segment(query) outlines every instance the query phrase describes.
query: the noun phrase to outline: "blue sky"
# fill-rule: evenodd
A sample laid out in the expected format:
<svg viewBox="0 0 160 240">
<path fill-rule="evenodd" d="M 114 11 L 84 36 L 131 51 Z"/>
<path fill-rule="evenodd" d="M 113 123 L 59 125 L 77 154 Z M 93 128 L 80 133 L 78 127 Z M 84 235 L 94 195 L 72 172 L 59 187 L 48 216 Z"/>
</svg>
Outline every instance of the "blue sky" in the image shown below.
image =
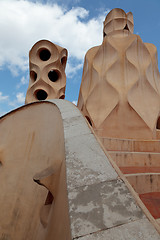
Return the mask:
<svg viewBox="0 0 160 240">
<path fill-rule="evenodd" d="M 29 80 L 28 53 L 31 48 L 38 40 L 45 39 L 49 40 L 59 45 L 68 49 L 69 54 L 66 72 L 67 78 L 66 95 L 66 99 L 70 101 L 76 101 L 78 97 L 82 74 L 84 57 L 87 50 L 92 47 L 101 44 L 102 40 L 102 33 L 103 21 L 108 11 L 114 8 L 121 8 L 127 12 L 132 11 L 134 19 L 134 33 L 140 35 L 143 41 L 152 43 L 156 46 L 158 51 L 159 67 L 160 69 L 160 20 L 159 16 L 160 12 L 160 0 L 84 0 L 65 0 L 49 1 L 43 0 L 39 1 L 19 0 L 0 0 L 0 28 L 1 32 L 0 43 L 0 116 L 11 110 L 24 104 L 24 100 Z"/>
</svg>

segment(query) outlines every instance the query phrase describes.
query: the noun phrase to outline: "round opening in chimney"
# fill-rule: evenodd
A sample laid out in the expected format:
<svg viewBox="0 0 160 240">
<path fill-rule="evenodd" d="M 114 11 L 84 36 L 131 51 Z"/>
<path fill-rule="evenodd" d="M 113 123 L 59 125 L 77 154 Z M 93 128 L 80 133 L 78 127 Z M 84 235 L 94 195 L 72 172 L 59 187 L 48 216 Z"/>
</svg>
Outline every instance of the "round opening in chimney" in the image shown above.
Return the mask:
<svg viewBox="0 0 160 240">
<path fill-rule="evenodd" d="M 48 74 L 48 77 L 52 82 L 56 82 L 58 80 L 60 75 L 59 71 L 55 70 L 51 70 Z"/>
<path fill-rule="evenodd" d="M 65 99 L 65 95 L 64 94 L 60 96 L 59 99 Z"/>
<path fill-rule="evenodd" d="M 37 73 L 36 72 L 32 70 L 31 72 L 30 70 L 30 78 L 33 82 L 36 81 L 37 77 Z"/>
<path fill-rule="evenodd" d="M 51 55 L 50 51 L 47 49 L 43 49 L 39 52 L 39 56 L 42 61 L 46 61 L 50 59 Z"/>
<path fill-rule="evenodd" d="M 45 100 L 48 96 L 48 94 L 43 90 L 38 90 L 36 93 L 36 98 L 39 100 Z"/>
<path fill-rule="evenodd" d="M 61 63 L 64 68 L 66 66 L 67 58 L 67 57 L 65 56 L 61 58 Z"/>
</svg>

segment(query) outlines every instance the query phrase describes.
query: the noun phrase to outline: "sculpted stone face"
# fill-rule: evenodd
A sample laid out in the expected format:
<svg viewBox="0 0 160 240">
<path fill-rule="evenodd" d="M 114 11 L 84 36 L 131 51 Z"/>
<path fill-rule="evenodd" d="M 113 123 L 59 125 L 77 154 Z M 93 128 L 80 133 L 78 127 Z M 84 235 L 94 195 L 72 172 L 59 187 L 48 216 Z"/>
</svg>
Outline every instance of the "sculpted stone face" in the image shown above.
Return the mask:
<svg viewBox="0 0 160 240">
<path fill-rule="evenodd" d="M 104 37 L 109 34 L 112 34 L 116 32 L 114 31 L 120 31 L 125 30 L 129 32 L 127 33 L 133 33 L 134 24 L 133 21 L 133 14 L 131 12 L 127 13 L 126 13 L 121 9 L 116 8 L 109 12 L 109 13 L 106 17 L 104 23 L 104 30 L 103 28 Z"/>
<path fill-rule="evenodd" d="M 29 103 L 40 100 L 52 99 L 56 98 L 63 99 L 65 98 L 65 94 L 66 80 L 65 70 L 67 59 L 67 50 L 46 40 L 41 40 L 34 45 L 30 51 L 29 56 L 30 73 L 30 77 L 29 86 L 27 91 L 25 103 Z"/>
<path fill-rule="evenodd" d="M 104 24 L 104 38 L 101 45 L 92 48 L 86 53 L 80 90 L 78 102 L 78 107 L 83 113 L 98 135 L 102 137 L 111 137 L 118 138 L 122 137 L 127 138 L 147 138 L 156 137 L 156 123 L 159 116 L 160 108 L 160 76 L 157 61 L 157 51 L 155 45 L 148 43 L 144 43 L 140 37 L 133 33 L 133 17 L 132 13 L 126 13 L 121 9 L 113 9 L 106 17 Z"/>
</svg>

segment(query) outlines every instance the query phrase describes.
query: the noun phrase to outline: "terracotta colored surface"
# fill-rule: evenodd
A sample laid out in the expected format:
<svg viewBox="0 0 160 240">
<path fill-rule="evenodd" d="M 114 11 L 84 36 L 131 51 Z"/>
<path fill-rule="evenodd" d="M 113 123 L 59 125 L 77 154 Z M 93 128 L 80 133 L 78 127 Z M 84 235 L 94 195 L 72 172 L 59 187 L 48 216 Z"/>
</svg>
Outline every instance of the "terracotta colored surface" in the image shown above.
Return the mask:
<svg viewBox="0 0 160 240">
<path fill-rule="evenodd" d="M 140 193 L 140 197 L 143 202 L 154 218 L 160 218 L 160 193 L 154 191 L 159 191 L 160 187 L 160 155 L 159 153 L 149 152 L 151 153 L 143 152 L 130 152 L 112 151 L 108 153 L 112 156 L 112 157 L 119 167 L 123 174 L 126 174 L 128 180 L 137 193 Z M 153 146 L 155 145 L 153 144 L 157 142 L 153 141 L 151 145 Z M 120 142 L 123 143 L 123 141 Z M 130 140 L 125 140 L 128 141 Z"/>
<path fill-rule="evenodd" d="M 86 54 L 84 63 L 82 80 L 78 100 L 78 107 L 86 118 L 88 122 L 92 127 L 107 151 L 110 151 L 110 154 L 119 167 L 122 173 L 126 174 L 128 180 L 136 192 L 140 194 L 158 191 L 160 184 L 160 163 L 159 159 L 160 147 L 159 135 L 160 123 L 160 76 L 158 68 L 156 47 L 152 44 L 144 43 L 139 36 L 133 33 L 133 16 L 131 12 L 126 13 L 121 9 L 113 9 L 106 17 L 104 22 L 103 37 L 102 45 L 91 48 Z"/>
<path fill-rule="evenodd" d="M 112 138 L 104 137 L 99 139 L 101 140 L 101 141 L 105 147 L 108 151 L 120 151 L 125 152 L 123 151 L 130 152 L 148 152 L 148 153 L 152 152 L 157 153 L 155 152 L 160 153 L 160 141 L 158 140 L 151 140 L 153 139 L 147 140 L 127 139 L 113 138 Z"/>
<path fill-rule="evenodd" d="M 128 239 L 137 238 L 139 229 L 141 234 L 141 239 L 146 240 L 146 235 L 152 234 L 154 240 L 157 240 L 158 234 L 152 225 L 144 215 L 125 184 L 118 176 L 108 159 L 96 138 L 78 109 L 73 104 L 63 100 L 56 99 L 52 102 L 38 102 L 27 105 L 7 115 L 0 119 L 0 130 L 1 134 L 0 145 L 1 175 L 0 173 L 1 187 L 0 204 L 1 208 L 0 221 L 0 235 L 1 239 L 32 240 L 69 240 L 89 236 L 96 233 L 106 231 L 110 229 L 117 231 L 120 225 L 126 226 L 120 232 L 126 235 L 125 228 L 130 233 Z M 136 233 L 129 231 L 133 228 L 137 230 Z M 139 228 L 139 221 L 143 227 Z M 73 233 L 71 238 L 70 229 Z M 77 125 L 82 127 L 77 129 Z"/>
<path fill-rule="evenodd" d="M 160 167 L 160 153 L 148 152 L 132 152 L 110 151 L 109 154 L 119 167 L 127 167 L 125 166 L 132 167 L 130 166 L 139 167 L 145 167 L 143 166 L 150 167 Z"/>
<path fill-rule="evenodd" d="M 45 40 L 41 40 L 34 45 L 30 51 L 29 56 L 30 73 L 30 77 L 29 86 L 26 94 L 26 98 L 25 102 L 30 103 L 39 100 L 52 99 L 57 98 L 64 99 L 65 95 L 66 79 L 65 70 L 67 58 L 67 50 L 49 41 Z"/>
<path fill-rule="evenodd" d="M 121 9 L 115 8 L 106 17 L 104 22 L 103 37 L 102 45 L 91 48 L 86 54 L 84 63 L 82 80 L 79 94 L 78 107 L 94 130 L 97 135 L 104 146 L 106 150 L 110 151 L 110 154 L 121 170 L 126 176 L 131 185 L 138 194 L 143 194 L 149 192 L 158 192 L 160 188 L 160 163 L 159 159 L 160 147 L 159 134 L 160 124 L 160 74 L 158 69 L 157 54 L 156 48 L 153 44 L 147 43 L 143 43 L 142 39 L 137 35 L 133 33 L 133 16 L 131 12 L 126 13 Z M 151 155 L 157 153 L 154 157 Z"/>
<path fill-rule="evenodd" d="M 157 221 L 157 222 L 160 226 L 160 218 L 159 218 L 155 220 Z"/>
<path fill-rule="evenodd" d="M 159 236 L 154 227 L 156 226 L 159 231 L 159 226 L 150 214 L 151 224 L 148 220 L 141 212 L 136 204 L 138 202 L 143 209 L 144 206 L 136 194 L 133 195 L 136 199 L 135 203 L 133 200 L 132 194 L 129 194 L 129 190 L 133 191 L 130 185 L 126 182 L 118 168 L 115 165 L 106 152 L 91 130 L 77 108 L 72 104 L 67 101 L 56 99 L 52 101 L 57 104 L 61 112 L 64 126 L 66 155 L 67 179 L 68 193 L 72 235 L 72 239 L 95 239 L 94 237 L 95 233 L 102 233 L 102 237 L 98 235 L 96 239 L 112 239 L 116 240 L 131 239 L 140 239 L 147 240 L 154 239 L 159 240 Z M 120 229 L 121 237 L 119 237 L 118 231 L 116 235 L 112 233 L 117 231 L 120 225 L 124 226 L 124 228 Z M 103 233 L 108 232 L 110 227 L 113 231 L 111 234 L 103 235 Z M 119 178 L 112 167 L 113 165 L 119 176 Z M 145 221 L 148 225 L 144 224 Z M 120 179 L 122 176 L 123 180 Z"/>
<path fill-rule="evenodd" d="M 127 188 L 123 177 L 119 178 L 101 149 L 98 149 L 97 143 L 83 118 L 71 108 L 66 110 L 60 105 L 62 112 L 53 104 L 46 102 L 42 102 L 27 106 L 4 117 L 0 122 L 1 139 L 0 144 L 0 167 L 3 171 L 0 175 L 2 193 L 0 197 L 1 212 L 0 217 L 0 238 L 20 240 L 24 239 L 35 240 L 65 240 L 76 239 L 98 233 L 110 228 L 114 229 L 121 225 L 128 225 L 128 223 L 144 221 L 149 224 Z M 121 9 L 114 9 L 105 17 L 102 44 L 89 50 L 85 58 L 82 80 L 78 102 L 78 106 L 103 143 L 107 150 L 115 151 L 142 152 L 160 152 L 160 142 L 154 139 L 159 138 L 160 120 L 159 114 L 160 110 L 160 76 L 158 68 L 156 47 L 152 44 L 144 43 L 138 35 L 133 34 L 133 13 L 126 13 Z M 65 70 L 67 58 L 67 50 L 48 41 L 43 40 L 36 43 L 30 51 L 30 81 L 26 96 L 26 103 L 49 99 L 64 99 L 65 95 L 66 79 Z M 146 159 L 142 158 L 144 164 L 136 165 L 136 161 L 132 156 L 135 164 L 127 166 L 127 161 L 124 161 L 120 168 L 131 184 L 130 188 L 138 193 L 154 217 L 159 218 L 159 210 L 155 213 L 159 205 L 160 195 L 151 195 L 160 190 L 160 166 L 150 162 L 150 158 L 148 154 Z M 146 229 L 142 228 L 140 232 L 142 239 L 146 239 Z M 65 136 L 65 150 L 64 145 L 63 125 Z M 150 196 L 145 194 L 152 191 Z M 65 159 L 68 165 L 66 170 Z M 151 224 L 151 230 L 155 230 Z"/>
<path fill-rule="evenodd" d="M 158 128 L 156 131 L 156 138 L 159 139 L 160 139 L 160 130 Z"/>
<path fill-rule="evenodd" d="M 138 194 L 142 194 L 150 192 L 158 192 L 160 188 L 160 173 L 137 173 L 133 174 L 127 174 L 125 175 L 127 179 Z"/>
<path fill-rule="evenodd" d="M 133 17 L 132 13 L 126 13 L 121 9 L 113 9 L 107 16 L 104 23 L 104 36 L 102 45 L 92 48 L 86 53 L 80 90 L 78 102 L 78 107 L 89 121 L 96 132 L 97 135 L 101 137 L 149 139 L 156 138 L 156 123 L 159 115 L 160 103 L 160 75 L 158 69 L 156 54 L 156 47 L 152 44 L 144 43 L 139 36 L 133 33 Z"/>
<path fill-rule="evenodd" d="M 54 104 L 48 103 L 40 103 L 38 102 L 24 107 L 8 114 L 0 119 L 0 130 L 1 134 L 0 143 L 0 180 L 1 184 L 0 205 L 0 239 L 27 240 L 50 240 L 54 238 L 56 240 L 65 239 L 70 240 L 70 228 L 68 210 L 67 190 L 66 186 L 64 136 L 62 120 L 59 110 Z"/>
<path fill-rule="evenodd" d="M 141 194 L 139 195 L 141 199 L 152 215 L 155 219 L 156 219 L 160 218 L 160 192 L 153 192 L 151 193 Z"/>
<path fill-rule="evenodd" d="M 120 167 L 120 170 L 125 174 L 140 173 L 160 173 L 160 167 L 148 167 L 144 166 L 138 167 L 133 166 L 127 167 L 128 166 L 124 167 Z"/>
</svg>

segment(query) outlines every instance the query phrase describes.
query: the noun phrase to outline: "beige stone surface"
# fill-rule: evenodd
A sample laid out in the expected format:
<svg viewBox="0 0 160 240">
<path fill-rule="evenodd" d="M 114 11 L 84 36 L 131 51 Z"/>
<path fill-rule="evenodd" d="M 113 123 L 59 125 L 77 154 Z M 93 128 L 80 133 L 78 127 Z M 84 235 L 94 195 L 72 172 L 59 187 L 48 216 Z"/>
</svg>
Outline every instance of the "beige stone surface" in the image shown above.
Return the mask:
<svg viewBox="0 0 160 240">
<path fill-rule="evenodd" d="M 0 204 L 1 208 L 0 221 L 0 235 L 2 239 L 19 240 L 33 239 L 46 240 L 69 240 L 92 234 L 98 231 L 110 234 L 110 230 L 116 229 L 120 225 L 128 227 L 128 223 L 134 223 L 145 218 L 144 214 L 137 204 L 123 181 L 118 176 L 85 119 L 77 108 L 71 103 L 65 100 L 58 100 L 56 99 L 51 102 L 45 101 L 33 103 L 25 106 L 5 116 L 0 119 L 0 129 L 2 137 L 0 141 L 1 157 L 1 173 L 0 177 L 2 194 L 0 196 Z M 149 227 L 153 234 L 153 239 L 157 240 L 157 232 L 148 221 L 148 228 L 143 227 L 139 231 L 139 226 L 135 226 L 135 232 L 140 231 L 141 236 L 146 236 Z M 122 228 L 122 235 L 127 236 L 126 227 Z M 82 131 L 75 127 L 75 121 L 76 125 L 81 124 Z"/>
<path fill-rule="evenodd" d="M 155 192 L 159 192 L 160 190 L 160 173 L 139 173 L 135 174 L 126 174 L 126 177 L 132 186 L 138 194 L 150 193 Z"/>
<path fill-rule="evenodd" d="M 142 166 L 151 167 L 155 167 L 159 168 L 160 166 L 160 160 L 159 162 L 160 157 L 160 153 L 150 152 L 122 152 L 110 151 L 109 153 L 119 167 L 123 167 L 127 166 L 132 167 L 144 167 Z"/>
<path fill-rule="evenodd" d="M 1 184 L 0 205 L 0 239 L 15 240 L 36 240 L 53 239 L 57 240 L 62 239 L 70 239 L 70 232 L 66 181 L 65 166 L 65 155 L 64 140 L 63 125 L 60 113 L 58 109 L 54 104 L 48 103 L 40 103 L 38 102 L 19 109 L 5 116 L 0 119 L 0 130 L 1 134 L 0 143 L 0 180 Z"/>
<path fill-rule="evenodd" d="M 114 31 L 122 30 L 123 29 L 127 30 L 131 33 L 133 33 L 134 24 L 133 19 L 133 14 L 131 12 L 125 13 L 122 9 L 116 8 L 114 9 L 108 13 L 105 19 L 104 24 L 104 30 L 103 28 L 104 37 L 113 32 Z"/>
<path fill-rule="evenodd" d="M 49 41 L 45 40 L 41 40 L 34 44 L 34 45 L 30 51 L 29 56 L 30 78 L 28 89 L 26 94 L 26 98 L 25 103 L 30 103 L 38 100 L 55 99 L 53 98 L 64 99 L 65 95 L 66 79 L 65 70 L 67 58 L 67 50 Z"/>
<path fill-rule="evenodd" d="M 100 138 L 101 141 L 105 148 L 109 151 L 115 151 L 138 152 L 144 152 L 159 153 L 160 151 L 160 142 L 159 140 L 145 139 L 141 140 L 137 139 L 133 139 L 109 138 Z"/>
<path fill-rule="evenodd" d="M 155 240 L 159 239 L 157 223 L 147 211 L 135 192 L 139 194 L 159 191 L 160 173 L 146 173 L 126 174 L 126 179 L 115 164 L 115 161 L 119 167 L 136 165 L 141 166 L 159 166 L 157 162 L 158 155 L 154 155 L 151 160 L 150 153 L 159 152 L 159 140 L 160 116 L 160 78 L 156 56 L 157 52 L 154 45 L 143 42 L 138 35 L 133 34 L 133 16 L 131 12 L 126 13 L 121 9 L 113 9 L 106 17 L 104 24 L 102 45 L 93 48 L 88 51 L 85 58 L 82 81 L 78 102 L 78 107 L 82 112 L 84 117 L 74 105 L 64 100 L 66 82 L 65 69 L 67 58 L 67 50 L 46 40 L 41 40 L 34 45 L 30 52 L 30 81 L 26 96 L 26 106 L 12 112 L 0 119 L 0 173 L 1 188 L 0 203 L 0 239 L 7 240 L 52 240 L 64 240 L 79 239 L 83 240 L 96 239 L 137 239 Z M 113 158 L 112 160 L 100 143 L 100 140 Z M 91 125 L 99 137 L 99 141 L 89 125 Z M 142 155 L 141 164 L 138 158 Z M 144 212 L 151 221 L 146 218 Z M 137 154 L 131 153 L 137 151 Z"/>
<path fill-rule="evenodd" d="M 142 138 L 151 139 L 156 138 L 156 130 L 157 120 L 159 116 L 160 108 L 160 76 L 157 65 L 156 47 L 152 44 L 143 43 L 142 39 L 137 35 L 133 33 L 133 18 L 132 13 L 126 13 L 121 9 L 113 9 L 107 16 L 104 23 L 104 36 L 102 44 L 99 46 L 91 48 L 86 54 L 84 64 L 83 73 L 79 96 L 78 103 L 78 107 L 89 121 L 96 132 L 97 135 L 101 137 L 124 138 Z"/>
<path fill-rule="evenodd" d="M 121 9 L 116 8 L 110 11 L 106 17 L 104 22 L 103 35 L 103 41 L 101 45 L 91 48 L 86 54 L 84 63 L 82 80 L 79 94 L 78 107 L 86 118 L 101 142 L 112 158 L 111 161 L 123 179 L 127 179 L 126 183 L 132 192 L 138 194 L 142 200 L 143 204 L 138 198 L 137 200 L 150 220 L 160 233 L 160 229 L 155 219 L 160 217 L 159 206 L 160 186 L 160 166 L 159 162 L 160 144 L 160 74 L 158 69 L 157 54 L 156 47 L 150 43 L 144 43 L 138 34 L 133 34 L 133 16 L 131 12 L 127 13 Z"/>
</svg>

